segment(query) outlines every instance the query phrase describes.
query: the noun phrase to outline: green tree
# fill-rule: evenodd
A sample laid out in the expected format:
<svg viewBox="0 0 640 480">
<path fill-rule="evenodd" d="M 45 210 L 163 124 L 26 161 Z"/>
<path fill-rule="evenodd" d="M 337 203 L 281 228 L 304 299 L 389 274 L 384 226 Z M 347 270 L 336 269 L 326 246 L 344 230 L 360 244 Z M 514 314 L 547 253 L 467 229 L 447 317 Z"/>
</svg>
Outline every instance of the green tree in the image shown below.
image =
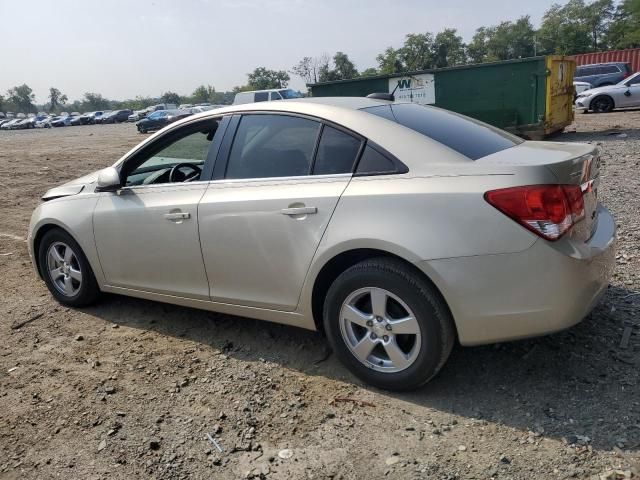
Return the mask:
<svg viewBox="0 0 640 480">
<path fill-rule="evenodd" d="M 7 92 L 8 102 L 14 105 L 16 110 L 23 113 L 29 113 L 37 111 L 33 102 L 35 101 L 35 95 L 30 87 L 25 84 L 11 88 Z"/>
<path fill-rule="evenodd" d="M 49 90 L 49 111 L 52 112 L 57 110 L 69 100 L 66 94 L 62 94 L 60 90 L 52 86 Z"/>
<path fill-rule="evenodd" d="M 358 77 L 359 73 L 354 64 L 349 58 L 348 55 L 342 52 L 338 52 L 334 55 L 333 60 L 335 76 L 339 79 L 349 79 L 353 78 Z"/>
<path fill-rule="evenodd" d="M 376 68 L 370 67 L 360 73 L 360 76 L 363 77 L 375 76 L 380 74 L 380 73 Z"/>
<path fill-rule="evenodd" d="M 603 43 L 611 48 L 617 49 L 634 48 L 640 47 L 640 0 L 624 0 L 617 5 L 613 14 L 606 33 L 603 39 Z"/>
<path fill-rule="evenodd" d="M 593 26 L 589 23 L 587 6 L 583 0 L 570 0 L 564 5 L 554 4 L 545 12 L 537 37 L 544 53 L 568 55 L 593 51 Z"/>
<path fill-rule="evenodd" d="M 265 67 L 258 67 L 252 72 L 248 74 L 248 81 L 247 86 L 252 90 L 260 90 L 278 88 L 285 88 L 288 84 L 290 77 L 286 71 L 279 71 L 266 69 Z"/>
<path fill-rule="evenodd" d="M 399 73 L 405 71 L 405 68 L 402 62 L 400 55 L 400 50 L 392 47 L 388 47 L 384 52 L 380 54 L 375 58 L 378 63 L 379 71 L 382 74 L 388 74 Z"/>
<path fill-rule="evenodd" d="M 318 78 L 320 82 L 340 80 L 348 79 L 357 77 L 359 74 L 353 62 L 349 59 L 348 55 L 342 52 L 337 52 L 333 57 L 331 63 L 328 61 L 322 63 L 319 68 Z"/>
<path fill-rule="evenodd" d="M 465 45 L 461 36 L 457 35 L 457 29 L 446 29 L 436 35 L 434 39 L 432 48 L 435 68 L 441 68 L 451 66 L 460 65 L 466 63 Z"/>
<path fill-rule="evenodd" d="M 433 68 L 434 64 L 433 46 L 434 40 L 432 34 L 428 32 L 424 34 L 410 34 L 406 35 L 405 41 L 399 52 L 399 56 L 405 71 L 412 71 L 423 70 Z"/>
<path fill-rule="evenodd" d="M 165 92 L 161 95 L 160 99 L 163 103 L 179 105 L 181 103 L 181 99 L 180 95 L 174 92 L 168 91 L 166 92 Z"/>
<path fill-rule="evenodd" d="M 194 91 L 191 96 L 191 102 L 196 103 L 203 103 L 212 102 L 215 96 L 215 88 L 211 85 L 199 85 Z"/>
<path fill-rule="evenodd" d="M 305 57 L 292 67 L 290 73 L 300 77 L 308 84 L 316 83 L 320 81 L 320 74 L 321 70 L 325 72 L 329 70 L 329 59 L 328 55 L 324 54 L 317 57 Z"/>
<path fill-rule="evenodd" d="M 480 63 L 485 62 L 488 56 L 488 49 L 487 45 L 489 34 L 487 27 L 479 27 L 476 31 L 471 41 L 467 46 L 467 54 L 470 60 L 474 63 Z"/>
<path fill-rule="evenodd" d="M 110 101 L 104 98 L 100 93 L 87 92 L 83 95 L 82 106 L 83 104 L 82 111 L 95 111 L 106 110 L 110 108 Z"/>
<path fill-rule="evenodd" d="M 535 51 L 534 42 L 535 31 L 528 16 L 523 16 L 514 22 L 510 21 L 505 21 L 495 26 L 478 28 L 467 48 L 467 52 L 471 61 L 475 63 L 522 58 L 533 56 Z"/>
<path fill-rule="evenodd" d="M 614 10 L 613 0 L 596 0 L 584 7 L 583 18 L 585 24 L 589 29 L 591 40 L 591 49 L 595 51 L 606 47 L 603 43 L 603 39 L 605 38 L 611 22 L 613 18 L 615 9 Z"/>
</svg>

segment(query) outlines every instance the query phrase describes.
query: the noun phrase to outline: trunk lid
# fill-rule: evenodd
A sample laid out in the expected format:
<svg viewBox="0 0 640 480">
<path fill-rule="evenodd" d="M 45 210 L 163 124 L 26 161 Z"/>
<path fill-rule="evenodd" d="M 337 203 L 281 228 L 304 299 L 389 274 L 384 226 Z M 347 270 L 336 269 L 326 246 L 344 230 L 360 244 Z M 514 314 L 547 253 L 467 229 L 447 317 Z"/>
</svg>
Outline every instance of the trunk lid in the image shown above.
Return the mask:
<svg viewBox="0 0 640 480">
<path fill-rule="evenodd" d="M 567 235 L 577 240 L 585 242 L 590 239 L 597 224 L 597 197 L 600 178 L 600 158 L 598 150 L 591 145 L 583 144 L 527 141 L 517 146 L 493 154 L 476 161 L 477 163 L 510 166 L 534 167 L 539 166 L 552 172 L 558 184 L 575 185 L 580 185 L 582 191 L 585 211 L 583 219 L 576 223 Z"/>
</svg>

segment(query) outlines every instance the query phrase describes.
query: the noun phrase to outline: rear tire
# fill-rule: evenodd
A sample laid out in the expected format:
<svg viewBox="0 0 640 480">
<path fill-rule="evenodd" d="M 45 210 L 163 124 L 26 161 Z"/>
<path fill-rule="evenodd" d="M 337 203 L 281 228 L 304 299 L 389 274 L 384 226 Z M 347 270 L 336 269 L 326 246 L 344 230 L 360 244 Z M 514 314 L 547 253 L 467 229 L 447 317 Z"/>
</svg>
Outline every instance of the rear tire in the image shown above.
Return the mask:
<svg viewBox="0 0 640 480">
<path fill-rule="evenodd" d="M 598 96 L 591 101 L 590 108 L 593 112 L 598 113 L 608 113 L 614 109 L 614 102 L 612 98 L 606 95 Z"/>
<path fill-rule="evenodd" d="M 447 306 L 442 298 L 432 285 L 400 260 L 381 257 L 363 261 L 349 268 L 338 277 L 330 287 L 324 302 L 324 326 L 330 343 L 337 356 L 348 369 L 363 381 L 379 388 L 397 391 L 414 389 L 426 383 L 437 374 L 448 358 L 455 342 L 455 328 Z"/>
<path fill-rule="evenodd" d="M 82 307 L 95 302 L 100 292 L 96 279 L 89 263 L 77 242 L 64 230 L 56 228 L 46 232 L 40 243 L 38 251 L 38 264 L 41 275 L 51 293 L 58 302 L 71 307 Z"/>
</svg>

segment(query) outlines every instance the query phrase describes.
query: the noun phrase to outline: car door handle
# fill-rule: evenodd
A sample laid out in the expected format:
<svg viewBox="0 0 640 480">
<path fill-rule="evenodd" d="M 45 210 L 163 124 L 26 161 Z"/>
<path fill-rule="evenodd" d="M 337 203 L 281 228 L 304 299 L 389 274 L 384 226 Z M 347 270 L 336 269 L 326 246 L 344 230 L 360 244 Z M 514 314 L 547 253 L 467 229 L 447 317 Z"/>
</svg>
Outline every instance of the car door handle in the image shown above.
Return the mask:
<svg viewBox="0 0 640 480">
<path fill-rule="evenodd" d="M 187 219 L 191 218 L 190 217 L 190 213 L 186 212 L 172 212 L 174 213 L 170 213 L 164 214 L 164 218 L 171 221 Z"/>
<path fill-rule="evenodd" d="M 317 207 L 293 207 L 291 208 L 287 208 L 280 210 L 281 214 L 293 216 L 297 215 L 301 215 L 316 214 L 317 212 Z"/>
</svg>

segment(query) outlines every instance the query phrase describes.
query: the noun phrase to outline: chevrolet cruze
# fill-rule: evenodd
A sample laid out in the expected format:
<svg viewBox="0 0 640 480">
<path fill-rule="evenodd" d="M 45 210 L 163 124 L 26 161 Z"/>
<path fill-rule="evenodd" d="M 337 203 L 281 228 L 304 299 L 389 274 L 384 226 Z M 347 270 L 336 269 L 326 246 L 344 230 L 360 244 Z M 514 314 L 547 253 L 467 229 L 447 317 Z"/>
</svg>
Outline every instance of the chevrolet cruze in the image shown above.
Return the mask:
<svg viewBox="0 0 640 480">
<path fill-rule="evenodd" d="M 445 363 L 455 342 L 474 345 L 546 334 L 572 326 L 590 312 L 607 287 L 614 264 L 615 222 L 598 200 L 599 155 L 591 145 L 525 141 L 475 120 L 436 108 L 372 98 L 318 98 L 233 106 L 209 111 L 173 123 L 132 149 L 112 166 L 47 191 L 31 218 L 29 247 L 36 270 L 58 302 L 77 308 L 95 301 L 101 291 L 122 294 L 324 331 L 337 356 L 353 373 L 372 385 L 393 390 L 416 388 L 431 379 Z"/>
</svg>

